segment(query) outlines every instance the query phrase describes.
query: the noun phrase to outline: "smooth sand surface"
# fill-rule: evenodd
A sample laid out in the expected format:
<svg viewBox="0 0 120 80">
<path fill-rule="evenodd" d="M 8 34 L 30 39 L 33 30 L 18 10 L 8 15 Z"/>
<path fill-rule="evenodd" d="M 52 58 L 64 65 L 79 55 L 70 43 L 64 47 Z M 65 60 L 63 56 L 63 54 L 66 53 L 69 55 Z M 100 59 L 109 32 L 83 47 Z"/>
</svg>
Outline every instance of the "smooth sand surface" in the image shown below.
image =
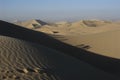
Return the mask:
<svg viewBox="0 0 120 80">
<path fill-rule="evenodd" d="M 107 56 L 116 58 L 120 59 L 120 48 L 119 50 L 120 46 L 120 41 L 119 43 L 120 39 L 120 30 L 114 30 L 116 31 L 111 31 L 102 33 L 89 35 L 82 36 L 78 37 L 80 36 L 74 36 L 66 37 L 67 39 L 65 42 L 73 45 L 76 46 L 80 47 L 81 44 L 87 45 L 91 46 L 90 47 L 88 50 L 99 54 Z"/>
</svg>

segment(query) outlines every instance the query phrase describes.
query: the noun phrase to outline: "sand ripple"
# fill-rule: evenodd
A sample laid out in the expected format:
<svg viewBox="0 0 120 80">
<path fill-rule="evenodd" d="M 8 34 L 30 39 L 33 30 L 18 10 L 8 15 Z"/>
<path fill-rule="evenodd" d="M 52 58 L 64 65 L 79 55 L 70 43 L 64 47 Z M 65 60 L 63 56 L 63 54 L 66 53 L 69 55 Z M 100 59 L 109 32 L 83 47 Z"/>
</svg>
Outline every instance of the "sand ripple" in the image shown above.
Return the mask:
<svg viewBox="0 0 120 80">
<path fill-rule="evenodd" d="M 109 74 L 91 66 L 78 60 L 74 58 L 63 54 L 52 49 L 47 48 L 36 44 L 23 41 L 18 39 L 2 36 L 0 36 L 0 80 L 81 80 L 79 79 L 86 80 L 90 80 L 88 79 L 95 80 L 118 80 L 114 77 L 113 77 Z"/>
<path fill-rule="evenodd" d="M 47 66 L 46 66 L 39 61 L 40 56 L 39 52 L 40 53 L 37 49 L 37 48 L 32 47 L 36 45 L 32 44 L 22 41 L 11 38 L 0 36 L 0 71 L 4 74 L 0 74 L 0 80 L 5 79 L 9 79 L 13 80 L 13 78 L 16 79 L 21 80 L 25 80 L 27 79 L 32 80 L 36 79 L 34 80 L 52 80 L 56 79 L 54 75 L 55 74 L 49 74 L 50 70 L 49 71 L 49 72 L 45 70 L 47 70 Z"/>
</svg>

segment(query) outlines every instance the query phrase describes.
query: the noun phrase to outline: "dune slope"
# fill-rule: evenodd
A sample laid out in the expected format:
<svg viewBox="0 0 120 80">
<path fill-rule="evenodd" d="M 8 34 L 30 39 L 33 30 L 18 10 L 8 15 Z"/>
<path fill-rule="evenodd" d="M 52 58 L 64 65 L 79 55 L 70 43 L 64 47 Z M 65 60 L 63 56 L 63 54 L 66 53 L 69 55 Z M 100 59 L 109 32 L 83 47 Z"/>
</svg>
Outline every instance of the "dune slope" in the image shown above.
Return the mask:
<svg viewBox="0 0 120 80">
<path fill-rule="evenodd" d="M 88 79 L 97 80 L 107 80 L 115 80 L 119 79 L 114 77 L 116 76 L 113 76 L 105 72 L 98 70 L 98 69 L 91 66 L 76 59 L 69 56 L 64 55 L 64 54 L 59 52 L 42 46 L 24 41 L 13 38 L 2 36 L 0 36 L 0 74 L 0 80 L 5 80 L 3 79 L 10 80 L 31 80 L 72 80 L 77 79 L 90 80 Z"/>
<path fill-rule="evenodd" d="M 46 34 L 39 32 L 31 30 L 18 26 L 2 21 L 0 21 L 0 34 L 6 36 L 14 37 L 15 38 L 20 39 L 31 42 L 36 43 L 40 45 L 46 46 L 46 47 L 54 49 L 60 52 L 64 52 L 63 53 L 74 57 L 91 65 L 97 67 L 97 68 L 110 73 L 116 75 L 120 75 L 120 60 L 118 59 L 113 58 L 105 56 L 100 55 L 92 52 L 86 51 L 84 50 L 70 45 L 62 42 L 51 37 Z"/>
<path fill-rule="evenodd" d="M 98 54 L 107 56 L 120 59 L 120 48 L 119 50 L 120 46 L 120 31 L 119 29 L 117 30 L 104 32 L 102 33 L 95 34 L 80 36 L 68 36 L 64 37 L 66 38 L 66 41 L 65 42 L 72 45 L 79 47 L 82 47 L 80 46 L 81 44 L 88 45 L 91 47 L 87 50 L 97 53 L 98 53 Z"/>
</svg>

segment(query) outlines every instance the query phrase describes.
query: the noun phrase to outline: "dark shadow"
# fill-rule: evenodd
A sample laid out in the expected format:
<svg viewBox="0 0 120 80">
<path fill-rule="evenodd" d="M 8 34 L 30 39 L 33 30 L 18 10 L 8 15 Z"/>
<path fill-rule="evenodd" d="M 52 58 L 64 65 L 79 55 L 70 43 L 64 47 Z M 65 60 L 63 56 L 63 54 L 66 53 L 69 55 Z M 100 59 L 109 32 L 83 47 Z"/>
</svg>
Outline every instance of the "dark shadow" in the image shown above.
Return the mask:
<svg viewBox="0 0 120 80">
<path fill-rule="evenodd" d="M 57 31 L 53 31 L 53 33 L 60 33 Z"/>
<path fill-rule="evenodd" d="M 94 23 L 94 21 L 87 20 L 83 20 L 83 23 L 88 26 L 91 27 L 96 27 L 98 25 Z"/>
<path fill-rule="evenodd" d="M 41 25 L 37 24 L 32 24 L 34 28 L 32 29 L 36 29 L 41 27 Z"/>
<path fill-rule="evenodd" d="M 81 45 L 75 45 L 78 47 L 82 49 L 85 49 L 86 50 L 91 48 L 91 46 L 83 44 L 79 44 Z"/>
<path fill-rule="evenodd" d="M 42 25 L 42 26 L 45 25 L 49 24 L 40 20 L 35 20 Z"/>
<path fill-rule="evenodd" d="M 80 60 L 90 64 L 100 69 L 113 74 L 116 75 L 120 75 L 120 59 L 117 59 L 113 58 L 100 55 L 87 51 L 83 50 L 85 49 L 79 49 L 81 48 L 74 47 L 70 45 L 59 41 L 43 33 L 31 30 L 15 25 L 2 21 L 0 21 L 0 35 L 8 36 L 16 38 L 23 40 L 30 41 L 28 42 L 33 42 L 38 44 L 43 45 L 47 47 L 55 49 L 66 54 L 74 57 L 79 59 Z"/>
<path fill-rule="evenodd" d="M 20 69 L 16 69 L 16 71 L 18 71 L 20 73 L 26 73 L 24 71 Z"/>
<path fill-rule="evenodd" d="M 35 70 L 31 68 L 27 68 L 28 71 L 31 72 L 35 72 Z"/>
</svg>

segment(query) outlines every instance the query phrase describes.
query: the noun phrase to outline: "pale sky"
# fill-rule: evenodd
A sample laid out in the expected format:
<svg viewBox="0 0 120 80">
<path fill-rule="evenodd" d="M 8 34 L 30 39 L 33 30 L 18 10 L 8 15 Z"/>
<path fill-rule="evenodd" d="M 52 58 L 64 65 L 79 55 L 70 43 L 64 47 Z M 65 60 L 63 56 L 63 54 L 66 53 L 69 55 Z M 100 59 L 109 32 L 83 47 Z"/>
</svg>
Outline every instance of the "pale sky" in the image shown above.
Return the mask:
<svg viewBox="0 0 120 80">
<path fill-rule="evenodd" d="M 60 21 L 67 20 L 73 20 L 90 19 L 104 19 L 109 20 L 109 19 L 113 20 L 118 19 L 120 20 L 120 0 L 0 0 L 0 20 L 10 21 L 19 20 L 34 19 L 49 20 L 53 21 L 60 20 Z"/>
</svg>

